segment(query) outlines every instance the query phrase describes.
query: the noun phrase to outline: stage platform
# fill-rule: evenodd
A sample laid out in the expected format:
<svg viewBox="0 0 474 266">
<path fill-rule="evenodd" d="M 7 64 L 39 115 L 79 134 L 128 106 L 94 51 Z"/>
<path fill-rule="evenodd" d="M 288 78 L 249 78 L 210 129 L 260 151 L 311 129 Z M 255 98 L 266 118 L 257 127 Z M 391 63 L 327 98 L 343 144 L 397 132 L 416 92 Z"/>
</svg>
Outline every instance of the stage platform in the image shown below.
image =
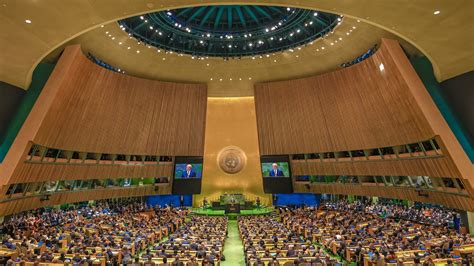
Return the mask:
<svg viewBox="0 0 474 266">
<path fill-rule="evenodd" d="M 225 210 L 213 210 L 210 208 L 194 208 L 192 209 L 192 213 L 199 215 L 212 216 L 222 216 L 233 217 L 249 215 L 259 215 L 272 213 L 275 209 L 272 207 L 259 207 L 261 208 L 256 208 L 248 210 L 241 210 L 240 213 L 233 213 L 225 214 Z"/>
</svg>

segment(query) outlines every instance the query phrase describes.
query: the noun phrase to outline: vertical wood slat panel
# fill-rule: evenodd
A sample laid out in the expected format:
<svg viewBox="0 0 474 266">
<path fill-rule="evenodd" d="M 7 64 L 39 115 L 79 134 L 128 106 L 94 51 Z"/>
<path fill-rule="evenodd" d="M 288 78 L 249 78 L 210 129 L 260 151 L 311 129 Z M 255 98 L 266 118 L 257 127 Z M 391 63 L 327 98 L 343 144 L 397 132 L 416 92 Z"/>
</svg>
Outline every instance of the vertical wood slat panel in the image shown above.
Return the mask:
<svg viewBox="0 0 474 266">
<path fill-rule="evenodd" d="M 116 165 L 71 165 L 65 164 L 61 165 L 57 164 L 44 164 L 22 163 L 15 171 L 10 183 L 38 182 L 60 180 L 72 180 L 117 178 L 124 177 L 130 178 L 147 177 L 168 177 L 172 180 L 173 172 L 173 164 L 169 163 L 168 164 L 136 166 Z"/>
<path fill-rule="evenodd" d="M 461 177 L 450 157 L 440 157 L 438 158 L 432 158 L 401 160 L 390 160 L 347 162 L 326 162 L 322 163 L 318 162 L 291 161 L 292 174 L 295 176 L 302 175 L 357 175 L 380 176 L 384 175 L 391 176 L 416 176 L 445 177 L 461 178 Z"/>
<path fill-rule="evenodd" d="M 178 156 L 203 156 L 204 134 L 207 94 L 207 86 L 202 84 L 183 84 L 142 79 L 112 72 L 94 64 L 81 54 L 72 64 L 70 71 L 66 72 L 67 80 L 55 100 L 34 140 L 41 145 L 68 150 L 121 154 L 165 155 Z M 67 47 L 64 53 L 69 52 Z"/>
<path fill-rule="evenodd" d="M 361 149 L 400 145 L 428 139 L 435 135 L 423 115 L 389 52 L 383 43 L 375 55 L 356 65 L 329 73 L 302 79 L 256 84 L 255 95 L 260 151 L 262 155 L 307 153 Z M 384 71 L 378 70 L 381 62 L 384 66 Z"/>
</svg>

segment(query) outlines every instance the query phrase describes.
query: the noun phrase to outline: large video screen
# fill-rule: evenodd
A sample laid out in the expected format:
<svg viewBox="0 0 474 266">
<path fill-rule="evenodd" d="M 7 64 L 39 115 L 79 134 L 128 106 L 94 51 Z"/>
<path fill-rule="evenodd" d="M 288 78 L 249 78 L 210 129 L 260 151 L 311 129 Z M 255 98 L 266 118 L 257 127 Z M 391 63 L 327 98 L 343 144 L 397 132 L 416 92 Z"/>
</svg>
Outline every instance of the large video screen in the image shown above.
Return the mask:
<svg viewBox="0 0 474 266">
<path fill-rule="evenodd" d="M 192 163 L 188 162 L 190 163 L 176 163 L 175 166 L 175 179 L 187 179 L 198 178 L 202 178 L 202 163 Z"/>
<path fill-rule="evenodd" d="M 291 193 L 293 192 L 291 176 L 291 172 L 289 160 L 289 156 L 285 155 L 277 156 L 261 156 L 261 168 L 264 186 L 264 193 Z"/>
<path fill-rule="evenodd" d="M 203 157 L 175 157 L 173 189 L 171 193 L 180 195 L 197 194 L 201 194 L 201 181 L 203 174 Z"/>
<path fill-rule="evenodd" d="M 261 165 L 262 173 L 263 177 L 285 177 L 289 178 L 290 176 L 289 164 L 290 163 L 286 162 L 274 161 L 276 162 L 262 162 Z"/>
</svg>

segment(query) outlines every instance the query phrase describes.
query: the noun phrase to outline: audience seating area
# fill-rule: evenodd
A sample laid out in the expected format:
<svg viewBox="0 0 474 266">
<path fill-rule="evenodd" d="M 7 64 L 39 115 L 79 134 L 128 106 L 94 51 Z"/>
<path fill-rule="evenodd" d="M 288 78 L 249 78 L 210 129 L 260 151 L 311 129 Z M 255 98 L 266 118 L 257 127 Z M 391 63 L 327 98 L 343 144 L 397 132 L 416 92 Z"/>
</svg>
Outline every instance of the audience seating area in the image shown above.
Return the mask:
<svg viewBox="0 0 474 266">
<path fill-rule="evenodd" d="M 1 256 L 6 258 L 10 264 L 24 262 L 24 265 L 61 265 L 68 263 L 79 265 L 116 265 L 120 263 L 131 263 L 133 258 L 138 258 L 138 254 L 150 246 L 158 243 L 171 233 L 175 231 L 184 223 L 189 211 L 169 208 L 149 208 L 142 203 L 116 204 L 99 203 L 95 206 L 66 210 L 56 209 L 26 213 L 14 216 L 2 224 L 1 229 L 3 236 Z"/>
<path fill-rule="evenodd" d="M 425 263 L 425 265 L 445 265 L 449 262 L 473 263 L 474 241 L 472 236 L 456 232 L 453 228 L 448 226 L 448 221 L 453 214 L 445 210 L 429 209 L 423 209 L 417 210 L 399 206 L 375 205 L 359 202 L 350 203 L 342 201 L 336 203 L 326 204 L 324 210 L 304 208 L 294 209 L 281 209 L 281 216 L 284 224 L 295 232 L 322 244 L 325 249 L 347 261 L 355 262 L 359 265 L 391 265 Z"/>
<path fill-rule="evenodd" d="M 382 201 L 375 204 L 368 201 L 352 201 L 341 200 L 323 203 L 319 208 L 302 207 L 296 208 L 279 207 L 273 214 L 244 216 L 238 216 L 238 230 L 243 246 L 242 254 L 246 265 L 365 265 L 474 265 L 474 237 L 461 232 L 456 224 L 459 217 L 455 211 L 438 207 L 396 205 L 390 201 Z M 228 229 L 228 218 L 224 216 L 199 216 L 186 209 L 151 207 L 134 199 L 119 202 L 101 201 L 92 206 L 73 207 L 64 209 L 45 209 L 14 215 L 1 224 L 0 265 L 33 265 L 48 266 L 71 265 L 193 265 L 221 265 L 221 261 L 225 261 L 224 250 Z M 234 265 L 232 260 L 225 265 Z"/>
<path fill-rule="evenodd" d="M 142 262 L 152 261 L 159 263 L 164 263 L 163 258 L 166 257 L 168 262 L 182 262 L 188 265 L 219 265 L 223 255 L 224 243 L 227 231 L 227 217 L 222 217 L 193 216 L 190 221 L 188 221 L 174 233 L 169 236 L 168 240 L 154 246 L 152 252 L 149 248 L 142 256 Z"/>
<path fill-rule="evenodd" d="M 274 217 L 269 215 L 261 216 L 244 216 L 240 217 L 238 222 L 240 235 L 244 245 L 245 258 L 247 265 L 307 265 L 311 265 L 311 263 L 328 264 L 334 264 L 336 261 L 326 254 L 321 248 L 316 246 L 312 243 L 310 238 L 306 239 L 301 237 L 297 232 L 293 231 L 286 227 Z"/>
</svg>

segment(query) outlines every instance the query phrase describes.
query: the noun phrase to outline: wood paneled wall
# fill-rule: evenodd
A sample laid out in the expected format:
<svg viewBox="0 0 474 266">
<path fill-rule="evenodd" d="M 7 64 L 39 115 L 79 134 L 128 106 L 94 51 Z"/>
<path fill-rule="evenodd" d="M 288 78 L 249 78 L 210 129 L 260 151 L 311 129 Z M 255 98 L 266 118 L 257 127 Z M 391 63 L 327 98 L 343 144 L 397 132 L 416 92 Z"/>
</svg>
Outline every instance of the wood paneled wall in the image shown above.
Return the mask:
<svg viewBox="0 0 474 266">
<path fill-rule="evenodd" d="M 369 187 L 360 185 L 336 184 L 327 185 L 294 183 L 294 192 L 379 196 L 437 203 L 456 208 L 474 210 L 474 193 L 472 178 L 472 164 L 460 162 L 458 157 L 467 157 L 451 144 L 456 141 L 423 85 L 397 42 L 383 39 L 377 53 L 361 63 L 326 74 L 301 79 L 257 84 L 255 88 L 255 98 L 260 150 L 261 155 L 318 153 L 378 148 L 413 143 L 427 140 L 435 136 L 443 151 L 444 156 L 435 158 L 414 158 L 407 160 L 392 160 L 345 162 L 312 162 L 295 160 L 291 162 L 293 175 L 392 175 L 411 176 L 424 175 L 432 177 L 452 177 L 462 179 L 469 196 L 463 196 L 440 192 L 430 192 L 428 197 L 419 197 L 414 189 L 406 188 Z"/>
<path fill-rule="evenodd" d="M 41 207 L 73 202 L 120 197 L 131 197 L 158 194 L 170 194 L 173 180 L 173 163 L 166 163 L 155 165 L 131 166 L 119 165 L 87 165 L 26 163 L 25 159 L 32 142 L 48 147 L 66 150 L 112 154 L 175 156 L 203 156 L 207 97 L 207 87 L 203 84 L 188 84 L 164 82 L 137 78 L 109 71 L 93 63 L 82 54 L 79 46 L 69 46 L 64 51 L 47 84 L 22 128 L 20 141 L 16 138 L 14 147 L 8 156 L 8 165 L 0 165 L 3 184 L 0 199 L 4 199 L 8 184 L 57 180 L 70 180 L 133 177 L 170 177 L 170 183 L 157 185 L 157 191 L 153 186 L 130 188 L 110 188 L 52 194 L 50 200 L 40 201 L 40 197 L 31 197 L 0 202 L 0 216 Z"/>
<path fill-rule="evenodd" d="M 293 160 L 291 163 L 292 174 L 296 176 L 299 175 L 361 175 L 378 176 L 382 175 L 417 176 L 444 177 L 448 177 L 461 178 L 460 174 L 456 169 L 452 161 L 447 157 L 438 157 L 434 158 L 421 158 L 415 159 L 393 160 L 356 161 L 352 162 L 313 162 L 297 161 Z"/>
<path fill-rule="evenodd" d="M 418 193 L 414 188 L 398 187 L 384 187 L 375 185 L 371 186 L 363 185 L 341 184 L 307 184 L 301 182 L 297 182 L 293 184 L 295 192 L 304 193 L 309 193 L 345 195 L 376 196 L 386 198 L 406 199 L 412 201 L 437 203 L 452 208 L 461 209 L 469 211 L 474 211 L 474 201 L 471 197 L 439 192 L 425 192 L 429 195 L 426 197 L 418 195 Z"/>
<path fill-rule="evenodd" d="M 256 84 L 255 95 L 260 151 L 261 155 L 290 154 L 351 150 L 400 145 L 425 140 L 435 136 L 424 117 L 394 61 L 383 42 L 376 54 L 356 65 L 329 73 L 302 79 Z M 383 72 L 379 67 L 383 63 Z"/>
<path fill-rule="evenodd" d="M 171 182 L 173 174 L 173 164 L 171 163 L 156 165 L 139 165 L 135 166 L 125 165 L 106 165 L 76 164 L 50 164 L 28 163 L 21 163 L 15 171 L 10 183 L 40 182 L 44 181 L 65 180 L 101 179 L 127 177 L 127 178 L 150 177 L 169 177 Z"/>
<path fill-rule="evenodd" d="M 45 119 L 33 141 L 44 146 L 70 150 L 119 154 L 166 155 L 177 156 L 184 155 L 203 156 L 207 95 L 207 87 L 203 84 L 184 84 L 142 79 L 110 71 L 91 62 L 81 53 L 77 53 L 76 57 L 64 74 L 68 78 L 58 93 Z M 80 47 L 72 46 L 65 49 L 64 53 L 68 53 Z"/>
<path fill-rule="evenodd" d="M 8 201 L 0 203 L 0 217 L 24 211 L 26 211 L 38 208 L 62 204 L 80 202 L 92 200 L 97 200 L 113 198 L 137 197 L 142 196 L 160 194 L 171 194 L 171 184 L 161 184 L 156 186 L 156 191 L 154 186 L 148 186 L 132 188 L 115 188 L 97 189 L 86 191 L 58 193 L 51 195 L 49 200 L 42 201 L 39 197 L 30 197 Z"/>
</svg>

